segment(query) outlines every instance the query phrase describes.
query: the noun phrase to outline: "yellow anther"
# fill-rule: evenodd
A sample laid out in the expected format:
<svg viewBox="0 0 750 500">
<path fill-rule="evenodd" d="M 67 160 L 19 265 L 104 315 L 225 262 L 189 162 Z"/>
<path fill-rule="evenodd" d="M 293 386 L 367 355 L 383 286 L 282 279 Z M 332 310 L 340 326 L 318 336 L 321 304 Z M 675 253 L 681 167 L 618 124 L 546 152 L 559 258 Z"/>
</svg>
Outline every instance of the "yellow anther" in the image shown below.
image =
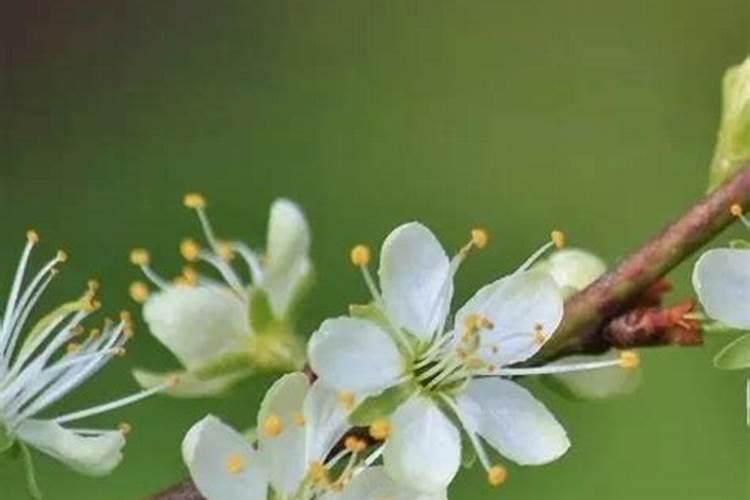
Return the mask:
<svg viewBox="0 0 750 500">
<path fill-rule="evenodd" d="M 314 483 L 329 483 L 329 474 L 328 470 L 320 461 L 315 461 L 310 464 L 308 475 L 309 474 Z"/>
<path fill-rule="evenodd" d="M 58 250 L 56 255 L 56 259 L 60 262 L 62 263 L 67 261 L 68 259 L 68 255 L 65 251 L 61 250 Z"/>
<path fill-rule="evenodd" d="M 137 266 L 144 266 L 149 265 L 150 261 L 150 256 L 147 250 L 141 248 L 137 248 L 130 251 L 130 259 L 131 263 Z"/>
<path fill-rule="evenodd" d="M 28 242 L 31 243 L 36 243 L 39 241 L 39 237 L 38 233 L 34 230 L 31 229 L 26 232 L 26 237 Z"/>
<path fill-rule="evenodd" d="M 123 435 L 127 435 L 128 434 L 132 431 L 132 427 L 129 423 L 123 422 L 118 425 L 119 430 Z"/>
<path fill-rule="evenodd" d="M 82 334 L 85 330 L 83 326 L 81 325 L 77 325 L 71 329 L 71 334 L 74 336 L 78 336 Z"/>
<path fill-rule="evenodd" d="M 280 435 L 283 430 L 283 424 L 281 418 L 277 415 L 271 415 L 267 417 L 263 424 L 263 430 L 266 435 L 273 437 Z"/>
<path fill-rule="evenodd" d="M 119 313 L 120 321 L 126 324 L 127 325 L 132 325 L 132 315 L 129 311 L 125 310 L 124 310 Z"/>
<path fill-rule="evenodd" d="M 369 247 L 362 244 L 358 244 L 351 249 L 350 254 L 350 259 L 352 263 L 356 266 L 365 266 L 369 264 L 371 257 L 371 252 Z"/>
<path fill-rule="evenodd" d="M 182 272 L 182 277 L 187 285 L 193 286 L 197 283 L 198 279 L 198 273 L 193 267 L 189 266 L 184 266 Z"/>
<path fill-rule="evenodd" d="M 372 422 L 369 428 L 369 433 L 372 438 L 381 441 L 386 439 L 390 435 L 391 431 L 391 424 L 387 419 L 383 418 L 379 418 Z"/>
<path fill-rule="evenodd" d="M 93 294 L 97 292 L 100 288 L 100 284 L 97 280 L 93 279 L 89 279 L 87 283 L 87 290 L 91 293 Z"/>
<path fill-rule="evenodd" d="M 71 342 L 67 344 L 66 349 L 69 354 L 73 354 L 78 352 L 81 348 L 81 344 L 73 342 Z"/>
<path fill-rule="evenodd" d="M 232 261 L 236 256 L 234 249 L 231 243 L 227 242 L 219 242 L 217 248 L 217 253 L 219 257 L 226 261 Z"/>
<path fill-rule="evenodd" d="M 488 469 L 487 474 L 487 478 L 489 483 L 493 486 L 498 486 L 502 484 L 506 481 L 507 477 L 507 469 L 500 465 L 494 465 Z"/>
<path fill-rule="evenodd" d="M 480 228 L 472 229 L 471 234 L 472 243 L 478 248 L 480 249 L 484 248 L 488 244 L 489 238 L 488 232 L 484 229 Z"/>
<path fill-rule="evenodd" d="M 125 347 L 119 346 L 121 347 L 115 347 L 113 351 L 114 355 L 122 357 L 126 355 L 127 351 Z"/>
<path fill-rule="evenodd" d="M 84 311 L 90 313 L 96 311 L 101 308 L 101 302 L 92 299 L 89 295 L 85 295 L 83 299 L 83 303 L 82 307 Z"/>
<path fill-rule="evenodd" d="M 346 410 L 350 410 L 354 407 L 355 401 L 355 395 L 353 392 L 344 390 L 339 392 L 337 396 L 339 404 Z"/>
<path fill-rule="evenodd" d="M 365 450 L 366 446 L 366 442 L 359 438 L 355 436 L 348 436 L 345 440 L 344 444 L 347 450 L 353 453 L 360 453 Z"/>
<path fill-rule="evenodd" d="M 229 473 L 233 474 L 237 474 L 243 471 L 246 464 L 245 459 L 241 455 L 237 454 L 232 454 L 228 456 L 226 463 L 226 468 Z"/>
<path fill-rule="evenodd" d="M 206 205 L 206 201 L 203 195 L 196 193 L 186 193 L 183 199 L 183 202 L 186 207 L 193 209 L 203 209 Z"/>
<path fill-rule="evenodd" d="M 547 339 L 544 333 L 544 326 L 540 323 L 536 323 L 534 326 L 534 338 L 535 342 L 539 345 L 543 345 Z"/>
<path fill-rule="evenodd" d="M 563 248 L 565 246 L 566 238 L 565 234 L 561 231 L 557 230 L 553 230 L 550 235 L 550 237 L 556 248 L 559 249 Z"/>
<path fill-rule="evenodd" d="M 176 387 L 180 382 L 180 377 L 177 375 L 171 375 L 167 377 L 166 383 L 167 387 L 172 388 Z"/>
<path fill-rule="evenodd" d="M 622 351 L 619 355 L 619 363 L 621 367 L 628 369 L 632 369 L 638 367 L 640 363 L 640 357 L 638 353 L 634 351 Z"/>
<path fill-rule="evenodd" d="M 735 203 L 730 206 L 730 212 L 733 216 L 737 217 L 741 217 L 743 214 L 743 209 L 741 205 L 737 203 Z"/>
<path fill-rule="evenodd" d="M 140 281 L 136 281 L 130 284 L 129 290 L 129 294 L 132 299 L 136 302 L 141 303 L 145 302 L 148 298 L 150 292 L 147 285 Z"/>
<path fill-rule="evenodd" d="M 198 260 L 201 249 L 198 243 L 191 239 L 186 239 L 181 242 L 180 247 L 180 252 L 183 257 L 190 262 L 194 262 Z"/>
<path fill-rule="evenodd" d="M 301 413 L 295 413 L 293 416 L 293 420 L 294 424 L 300 427 L 304 426 L 305 424 L 305 416 Z"/>
<path fill-rule="evenodd" d="M 89 337 L 93 339 L 98 337 L 101 335 L 101 331 L 102 330 L 94 328 L 96 329 L 92 329 L 89 333 Z"/>
</svg>

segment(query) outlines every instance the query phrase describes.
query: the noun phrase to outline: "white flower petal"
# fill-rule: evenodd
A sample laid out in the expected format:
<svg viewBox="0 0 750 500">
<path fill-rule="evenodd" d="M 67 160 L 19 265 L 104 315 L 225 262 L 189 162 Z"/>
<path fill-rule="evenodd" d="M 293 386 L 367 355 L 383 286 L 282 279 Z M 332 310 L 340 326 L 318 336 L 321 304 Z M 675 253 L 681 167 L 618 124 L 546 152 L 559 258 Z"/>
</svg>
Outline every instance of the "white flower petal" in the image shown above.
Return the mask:
<svg viewBox="0 0 750 500">
<path fill-rule="evenodd" d="M 422 493 L 397 484 L 388 476 L 382 466 L 375 466 L 367 469 L 358 474 L 342 492 L 334 492 L 324 497 L 325 500 L 438 500 L 447 500 L 447 491 L 443 490 L 433 493 Z"/>
<path fill-rule="evenodd" d="M 472 380 L 467 388 L 457 399 L 458 406 L 471 430 L 478 433 L 500 453 L 506 457 L 522 465 L 537 465 L 554 461 L 565 453 L 570 445 L 566 432 L 551 413 L 525 389 L 515 383 L 497 378 L 483 378 Z"/>
<path fill-rule="evenodd" d="M 359 393 L 366 393 L 378 392 L 396 384 L 405 369 L 405 363 L 393 339 L 373 322 L 356 318 L 341 317 L 324 321 L 311 338 L 308 345 L 308 355 L 310 364 L 314 372 L 327 384 L 338 390 L 347 390 Z"/>
<path fill-rule="evenodd" d="M 188 368 L 197 367 L 223 354 L 246 349 L 246 341 L 251 336 L 246 305 L 231 290 L 217 287 L 200 286 L 196 287 L 174 287 L 153 294 L 144 305 L 144 317 L 153 335 L 159 340 Z"/>
<path fill-rule="evenodd" d="M 385 467 L 389 475 L 397 482 L 417 491 L 425 493 L 437 493 L 445 489 L 455 476 L 460 465 L 461 453 L 461 443 L 459 431 L 454 425 L 430 399 L 420 396 L 412 398 L 398 408 L 392 417 L 392 432 L 385 446 L 383 458 Z"/>
<path fill-rule="evenodd" d="M 84 474 L 95 476 L 100 476 L 108 474 L 118 465 L 122 458 L 122 449 L 126 443 L 122 431 L 102 431 L 96 434 L 85 434 L 64 428 L 53 421 L 28 419 L 22 422 L 17 430 L 18 438 L 29 445 L 51 456 L 77 471 Z"/>
<path fill-rule="evenodd" d="M 450 273 L 450 260 L 437 239 L 429 229 L 420 223 L 413 222 L 398 227 L 388 235 L 382 246 L 380 260 L 379 275 L 383 298 L 388 315 L 396 324 L 423 339 L 430 338 L 448 313 L 453 292 L 453 285 Z"/>
<path fill-rule="evenodd" d="M 731 327 L 743 329 L 750 329 L 750 250 L 742 249 L 724 249 L 712 249 L 703 254 L 696 264 L 693 273 L 693 284 L 701 303 L 709 316 Z"/>
<path fill-rule="evenodd" d="M 244 437 L 212 415 L 208 415 L 190 429 L 183 440 L 182 449 L 183 458 L 190 472 L 191 477 L 197 488 L 208 500 L 266 500 L 268 481 L 267 473 L 259 460 L 258 454 Z"/>
<path fill-rule="evenodd" d="M 566 248 L 552 253 L 547 260 L 538 266 L 550 274 L 561 289 L 567 289 L 576 292 L 582 290 L 606 272 L 607 267 L 605 262 L 597 256 L 585 250 L 574 248 Z"/>
<path fill-rule="evenodd" d="M 490 330 L 481 330 L 480 337 L 482 349 L 480 354 L 484 360 L 498 366 L 505 366 L 528 359 L 538 351 L 543 344 L 535 333 L 539 324 L 545 341 L 552 335 L 557 328 L 563 316 L 563 300 L 559 289 L 554 280 L 542 270 L 532 270 L 514 274 L 503 278 L 481 288 L 456 314 L 456 328 L 462 328 L 468 316 L 472 314 L 478 314 L 490 320 L 494 324 Z"/>
<path fill-rule="evenodd" d="M 319 378 L 310 388 L 304 402 L 304 418 L 306 429 L 306 464 L 316 461 L 322 462 L 331 450 L 351 426 L 348 421 L 349 412 L 345 410 L 338 399 L 337 392 Z"/>
<path fill-rule="evenodd" d="M 303 412 L 304 403 L 309 387 L 308 377 L 301 373 L 292 373 L 279 378 L 267 392 L 261 404 L 258 416 L 258 424 L 259 446 L 263 459 L 269 470 L 271 483 L 275 490 L 289 496 L 296 491 L 306 472 L 305 451 L 305 427 L 300 425 L 296 421 Z M 281 432 L 277 435 L 268 435 L 264 427 L 269 418 L 279 418 L 281 423 Z"/>
<path fill-rule="evenodd" d="M 311 263 L 309 257 L 310 243 L 311 239 L 309 227 L 303 213 L 299 207 L 291 201 L 283 199 L 278 199 L 271 205 L 267 241 L 267 250 L 263 281 L 263 287 L 268 294 L 273 312 L 278 317 L 284 317 L 291 303 L 300 284 L 311 271 Z"/>
</svg>

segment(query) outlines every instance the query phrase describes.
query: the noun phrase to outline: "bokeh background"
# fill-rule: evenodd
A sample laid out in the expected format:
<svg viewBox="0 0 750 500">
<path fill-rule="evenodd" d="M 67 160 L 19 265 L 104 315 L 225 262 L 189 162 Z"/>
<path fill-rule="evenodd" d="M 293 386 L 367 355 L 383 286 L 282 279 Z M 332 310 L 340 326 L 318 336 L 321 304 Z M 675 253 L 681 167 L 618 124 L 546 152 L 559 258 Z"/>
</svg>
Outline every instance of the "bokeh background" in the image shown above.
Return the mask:
<svg viewBox="0 0 750 500">
<path fill-rule="evenodd" d="M 126 258 L 132 245 L 149 246 L 158 269 L 167 275 L 179 271 L 178 240 L 199 233 L 195 218 L 180 203 L 184 191 L 200 190 L 210 199 L 210 215 L 220 233 L 263 245 L 268 205 L 277 196 L 289 197 L 304 205 L 314 231 L 313 254 L 320 274 L 300 325 L 305 332 L 367 294 L 358 274 L 347 263 L 350 244 L 365 241 L 377 246 L 392 226 L 414 218 L 429 223 L 449 247 L 458 248 L 474 225 L 485 225 L 493 235 L 491 247 L 471 258 L 460 274 L 459 298 L 523 260 L 556 226 L 565 229 L 572 243 L 593 249 L 613 263 L 703 193 L 719 115 L 719 82 L 725 68 L 742 60 L 750 49 L 750 3 L 744 0 L 458 2 L 260 1 L 67 1 L 20 2 L 6 7 L 2 77 L 2 151 L 0 169 L 0 285 L 7 288 L 28 226 L 44 236 L 38 259 L 61 246 L 73 255 L 46 304 L 78 294 L 89 276 L 101 277 L 106 311 L 115 314 L 124 307 L 140 312 L 127 296 L 127 285 L 139 275 Z M 552 465 L 533 468 L 513 467 L 506 487 L 490 490 L 480 470 L 463 472 L 452 490 L 453 499 L 750 499 L 750 460 L 744 416 L 744 375 L 712 369 L 711 357 L 727 339 L 710 338 L 704 349 L 662 349 L 644 353 L 645 384 L 633 397 L 594 403 L 573 403 L 535 385 L 534 389 L 566 426 L 574 444 L 567 456 Z M 210 411 L 243 428 L 253 424 L 259 400 L 272 377 L 250 380 L 227 400 L 174 400 L 159 398 L 93 420 L 92 425 L 129 421 L 134 427 L 122 466 L 103 480 L 82 477 L 37 454 L 38 475 L 49 499 L 141 499 L 185 475 L 178 444 L 189 425 Z M 58 411 L 88 405 L 136 389 L 128 370 L 137 365 L 161 370 L 176 364 L 141 325 L 128 354 L 59 406 Z M 0 459 L 0 498 L 12 500 L 26 498 L 18 465 Z M 678 298 L 688 293 L 690 263 L 674 272 Z"/>
</svg>

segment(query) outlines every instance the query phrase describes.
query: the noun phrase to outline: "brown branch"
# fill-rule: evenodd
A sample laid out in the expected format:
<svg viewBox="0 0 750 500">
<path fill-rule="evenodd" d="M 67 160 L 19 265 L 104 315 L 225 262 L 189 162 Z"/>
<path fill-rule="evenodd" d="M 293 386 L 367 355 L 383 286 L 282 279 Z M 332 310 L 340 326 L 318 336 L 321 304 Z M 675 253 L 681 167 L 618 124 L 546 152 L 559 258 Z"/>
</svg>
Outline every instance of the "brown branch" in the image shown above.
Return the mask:
<svg viewBox="0 0 750 500">
<path fill-rule="evenodd" d="M 567 301 L 562 324 L 540 354 L 531 362 L 536 363 L 574 353 L 603 351 L 610 347 L 626 348 L 659 345 L 697 345 L 702 341 L 698 324 L 685 318 L 685 314 L 693 310 L 693 301 L 684 301 L 670 307 L 660 306 L 661 296 L 669 287 L 660 279 L 735 220 L 728 209 L 735 203 L 750 207 L 750 163 L 723 185 L 692 207 L 674 222 L 623 260 L 616 269 L 604 275 L 587 288 Z M 154 496 L 151 500 L 199 500 L 203 499 L 190 481 L 185 481 Z"/>
</svg>

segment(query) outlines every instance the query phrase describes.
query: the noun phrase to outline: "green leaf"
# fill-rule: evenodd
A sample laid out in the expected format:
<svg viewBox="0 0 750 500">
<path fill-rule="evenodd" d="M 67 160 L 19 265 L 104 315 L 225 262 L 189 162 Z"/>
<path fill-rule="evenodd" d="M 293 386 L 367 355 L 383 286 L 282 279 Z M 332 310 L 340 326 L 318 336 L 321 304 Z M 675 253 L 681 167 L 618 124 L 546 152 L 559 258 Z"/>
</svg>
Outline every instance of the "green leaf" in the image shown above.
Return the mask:
<svg viewBox="0 0 750 500">
<path fill-rule="evenodd" d="M 271 307 L 270 301 L 266 292 L 260 289 L 254 288 L 249 291 L 249 318 L 251 327 L 254 332 L 261 334 L 269 329 L 269 325 L 274 322 L 274 316 Z"/>
<path fill-rule="evenodd" d="M 412 380 L 387 389 L 377 395 L 371 396 L 367 398 L 361 403 L 357 407 L 352 413 L 349 418 L 351 424 L 357 426 L 367 426 L 377 419 L 391 415 L 397 408 L 417 391 L 419 386 Z"/>
<path fill-rule="evenodd" d="M 750 334 L 745 334 L 726 346 L 718 353 L 714 359 L 714 363 L 717 368 L 731 370 L 750 368 Z"/>
<path fill-rule="evenodd" d="M 42 494 L 36 479 L 32 456 L 27 446 L 21 442 L 17 442 L 20 449 L 24 467 L 28 493 L 33 500 L 42 500 Z"/>
</svg>

